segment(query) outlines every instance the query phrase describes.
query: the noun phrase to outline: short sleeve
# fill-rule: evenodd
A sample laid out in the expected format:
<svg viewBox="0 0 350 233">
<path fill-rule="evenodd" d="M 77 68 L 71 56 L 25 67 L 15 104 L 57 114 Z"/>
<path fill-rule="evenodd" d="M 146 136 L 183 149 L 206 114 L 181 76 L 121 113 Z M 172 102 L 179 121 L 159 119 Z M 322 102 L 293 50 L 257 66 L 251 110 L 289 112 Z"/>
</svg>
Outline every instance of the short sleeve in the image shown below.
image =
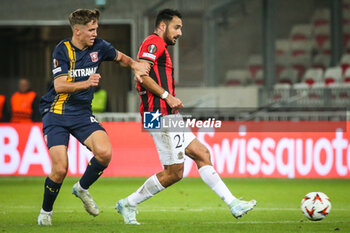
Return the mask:
<svg viewBox="0 0 350 233">
<path fill-rule="evenodd" d="M 68 75 L 69 65 L 69 59 L 68 59 L 65 51 L 63 46 L 58 45 L 54 51 L 53 54 L 53 59 L 52 70 L 53 78 L 55 79 L 61 76 L 66 76 Z"/>
<path fill-rule="evenodd" d="M 154 64 L 157 59 L 164 53 L 165 46 L 161 43 L 161 41 L 155 39 L 152 39 L 144 41 L 140 48 L 138 56 L 139 61 L 140 60 L 144 60 L 148 61 L 153 64 Z"/>
<path fill-rule="evenodd" d="M 117 51 L 114 46 L 113 46 L 108 42 L 104 40 L 102 40 L 102 48 L 103 52 L 102 59 L 105 61 L 114 61 L 117 56 Z"/>
</svg>

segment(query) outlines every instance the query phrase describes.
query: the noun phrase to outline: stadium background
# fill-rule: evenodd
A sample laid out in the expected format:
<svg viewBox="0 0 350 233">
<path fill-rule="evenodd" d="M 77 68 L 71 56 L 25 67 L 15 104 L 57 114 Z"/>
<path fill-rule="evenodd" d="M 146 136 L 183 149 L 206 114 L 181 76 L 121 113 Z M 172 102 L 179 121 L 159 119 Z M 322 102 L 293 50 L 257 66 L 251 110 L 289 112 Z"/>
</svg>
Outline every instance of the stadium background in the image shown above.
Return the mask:
<svg viewBox="0 0 350 233">
<path fill-rule="evenodd" d="M 304 69 L 319 65 L 320 61 L 314 61 L 320 55 L 325 54 L 332 55 L 320 59 L 323 66 L 330 67 L 340 65 L 342 55 L 345 51 L 349 37 L 348 1 L 312 0 L 298 2 L 290 0 L 280 1 L 233 0 L 229 1 L 194 0 L 188 1 L 143 1 L 139 0 L 127 1 L 95 1 L 91 0 L 81 1 L 30 1 L 20 0 L 10 1 L 4 0 L 0 9 L 1 43 L 0 79 L 7 84 L 0 86 L 0 92 L 10 95 L 16 88 L 18 78 L 24 76 L 32 80 L 33 87 L 40 95 L 44 94 L 51 75 L 51 53 L 56 44 L 63 38 L 69 37 L 71 33 L 67 18 L 72 9 L 81 8 L 103 8 L 99 36 L 112 42 L 117 48 L 126 53 L 135 56 L 140 43 L 153 29 L 154 18 L 157 11 L 165 7 L 176 8 L 183 12 L 185 23 L 183 35 L 177 46 L 172 49 L 176 72 L 177 92 L 187 106 L 196 105 L 203 102 L 202 106 L 227 107 L 255 107 L 264 105 L 279 98 L 288 97 L 289 92 L 277 87 L 282 93 L 278 95 L 272 95 L 273 84 L 279 82 L 282 69 L 287 71 L 281 76 L 293 83 L 302 82 Z M 101 69 L 104 78 L 101 86 L 107 90 L 110 96 L 111 108 L 113 112 L 137 112 L 138 98 L 133 85 L 129 78 L 129 71 L 107 63 Z M 297 75 L 288 69 L 293 67 L 299 71 Z M 264 91 L 262 87 L 268 87 L 270 92 Z M 227 84 L 231 84 L 230 89 L 224 88 Z M 260 98 L 263 93 L 269 97 Z M 231 85 L 242 83 L 239 87 Z M 334 44 L 333 48 L 330 52 L 330 46 Z M 274 72 L 276 66 L 278 72 Z"/>
</svg>

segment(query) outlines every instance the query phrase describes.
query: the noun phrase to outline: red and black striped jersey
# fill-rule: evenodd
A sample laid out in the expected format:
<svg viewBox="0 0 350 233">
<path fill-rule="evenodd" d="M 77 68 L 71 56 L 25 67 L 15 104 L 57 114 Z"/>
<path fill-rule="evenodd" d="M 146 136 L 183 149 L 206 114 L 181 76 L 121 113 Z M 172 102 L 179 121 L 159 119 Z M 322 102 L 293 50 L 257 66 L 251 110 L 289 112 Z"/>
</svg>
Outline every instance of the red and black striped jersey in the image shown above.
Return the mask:
<svg viewBox="0 0 350 233">
<path fill-rule="evenodd" d="M 157 84 L 167 91 L 172 95 L 175 96 L 175 88 L 173 72 L 174 72 L 172 62 L 169 53 L 167 49 L 167 45 L 163 39 L 156 34 L 151 34 L 153 35 L 148 36 L 141 45 L 138 52 L 138 60 L 145 60 L 151 63 L 152 66 L 149 75 Z M 137 84 L 137 88 L 139 92 L 141 101 L 140 112 L 143 117 L 143 111 L 155 111 L 159 110 L 162 115 L 167 115 L 172 113 L 170 106 L 163 99 L 142 87 L 138 82 Z"/>
</svg>

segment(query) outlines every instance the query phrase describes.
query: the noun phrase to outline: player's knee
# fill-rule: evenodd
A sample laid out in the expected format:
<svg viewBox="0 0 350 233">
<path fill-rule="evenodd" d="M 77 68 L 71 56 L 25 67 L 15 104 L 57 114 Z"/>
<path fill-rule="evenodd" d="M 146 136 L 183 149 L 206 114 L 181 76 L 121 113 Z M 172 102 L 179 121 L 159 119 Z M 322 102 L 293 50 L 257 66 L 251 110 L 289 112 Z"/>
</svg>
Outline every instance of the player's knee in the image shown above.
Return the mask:
<svg viewBox="0 0 350 233">
<path fill-rule="evenodd" d="M 95 150 L 94 154 L 98 161 L 105 165 L 108 165 L 111 159 L 112 155 L 112 148 L 110 147 L 99 147 Z"/>
<path fill-rule="evenodd" d="M 183 177 L 183 170 L 182 170 L 178 172 L 177 171 L 175 179 L 178 181 L 180 181 Z"/>
<path fill-rule="evenodd" d="M 197 167 L 201 167 L 207 165 L 211 165 L 211 160 L 210 155 L 211 157 L 209 150 L 205 147 L 204 146 L 198 150 L 197 155 L 194 159 L 197 165 Z"/>
<path fill-rule="evenodd" d="M 173 179 L 174 183 L 180 181 L 183 177 L 183 169 L 179 169 L 177 170 L 172 172 L 171 177 L 172 175 L 172 181 Z"/>
<path fill-rule="evenodd" d="M 207 147 L 205 147 L 202 149 L 203 159 L 206 163 L 211 163 L 211 161 L 210 157 L 210 155 L 211 157 L 210 152 Z"/>
<path fill-rule="evenodd" d="M 175 165 L 177 166 L 173 166 L 166 168 L 165 169 L 163 173 L 165 177 L 165 178 L 169 183 L 169 185 L 171 185 L 181 180 L 183 176 L 183 166 L 179 166 Z"/>
<path fill-rule="evenodd" d="M 57 181 L 62 182 L 66 175 L 68 170 L 68 168 L 63 166 L 58 166 L 54 168 L 53 167 L 51 174 L 52 179 L 55 181 Z"/>
</svg>

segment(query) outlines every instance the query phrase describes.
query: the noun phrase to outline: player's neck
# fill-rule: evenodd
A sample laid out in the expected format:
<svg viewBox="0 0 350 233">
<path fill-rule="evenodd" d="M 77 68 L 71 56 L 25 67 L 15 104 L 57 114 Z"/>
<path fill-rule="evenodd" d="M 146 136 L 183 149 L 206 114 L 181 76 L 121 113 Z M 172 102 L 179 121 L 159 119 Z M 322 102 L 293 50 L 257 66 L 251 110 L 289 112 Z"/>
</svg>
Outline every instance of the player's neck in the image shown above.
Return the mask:
<svg viewBox="0 0 350 233">
<path fill-rule="evenodd" d="M 80 42 L 78 38 L 76 38 L 73 34 L 72 40 L 71 38 L 71 43 L 77 48 L 81 50 L 86 50 L 84 49 L 88 48 L 88 46 Z"/>
<path fill-rule="evenodd" d="M 155 32 L 154 33 L 163 39 L 163 41 L 165 41 L 164 38 L 164 32 L 160 31 L 162 30 L 157 29 L 153 31 Z"/>
</svg>

